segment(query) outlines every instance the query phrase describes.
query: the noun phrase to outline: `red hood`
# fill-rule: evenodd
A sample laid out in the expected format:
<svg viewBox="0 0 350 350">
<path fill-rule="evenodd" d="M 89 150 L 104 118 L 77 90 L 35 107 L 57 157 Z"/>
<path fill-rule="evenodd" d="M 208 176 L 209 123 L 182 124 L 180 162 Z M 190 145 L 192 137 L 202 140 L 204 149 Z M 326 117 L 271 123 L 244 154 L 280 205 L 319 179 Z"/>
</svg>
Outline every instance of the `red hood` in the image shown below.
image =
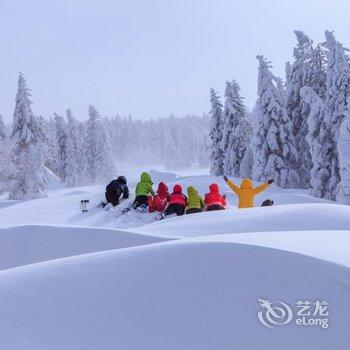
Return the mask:
<svg viewBox="0 0 350 350">
<path fill-rule="evenodd" d="M 168 192 L 168 187 L 164 182 L 160 182 L 158 186 L 158 190 L 157 191 L 158 195 L 165 197 L 167 197 L 169 193 Z"/>
<path fill-rule="evenodd" d="M 177 184 L 173 187 L 173 193 L 180 194 L 182 193 L 182 189 L 181 185 Z"/>
<path fill-rule="evenodd" d="M 212 183 L 209 187 L 211 193 L 219 193 L 219 188 L 217 184 L 216 183 Z"/>
</svg>

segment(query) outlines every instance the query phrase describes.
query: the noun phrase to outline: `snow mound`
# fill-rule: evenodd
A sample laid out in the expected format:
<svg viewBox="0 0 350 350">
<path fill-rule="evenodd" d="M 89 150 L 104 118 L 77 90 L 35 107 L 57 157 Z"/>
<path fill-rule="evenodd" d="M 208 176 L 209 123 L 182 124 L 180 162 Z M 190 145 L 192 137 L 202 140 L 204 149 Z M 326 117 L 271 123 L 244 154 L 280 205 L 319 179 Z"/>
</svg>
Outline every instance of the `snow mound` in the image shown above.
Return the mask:
<svg viewBox="0 0 350 350">
<path fill-rule="evenodd" d="M 228 242 L 253 245 L 272 248 L 292 252 L 294 252 L 339 264 L 350 268 L 350 257 L 349 253 L 350 239 L 350 230 L 327 231 L 318 230 L 314 231 L 296 231 L 274 232 L 261 232 L 253 233 L 231 234 L 217 235 L 198 237 L 186 240 L 190 242 Z"/>
<path fill-rule="evenodd" d="M 171 218 L 167 219 L 137 228 L 130 229 L 131 232 L 161 236 L 166 237 L 176 237 L 178 238 L 230 233 L 260 232 L 269 231 L 341 230 L 350 229 L 350 207 L 339 205 L 322 203 L 324 204 L 298 204 L 267 207 L 260 207 L 245 209 L 232 208 L 231 210 L 194 214 L 176 218 Z"/>
<path fill-rule="evenodd" d="M 171 350 L 188 349 L 197 350 L 228 349 L 300 349 L 342 349 L 350 340 L 348 329 L 350 309 L 349 296 L 350 270 L 344 267 L 302 255 L 261 247 L 229 243 L 174 241 L 152 245 L 85 255 L 21 267 L 0 272 L 1 290 L 0 296 L 1 326 L 0 348 L 9 350 L 28 349 L 85 349 Z M 327 300 L 330 304 L 330 327 L 326 329 L 315 327 L 302 327 L 291 323 L 272 330 L 259 323 L 257 313 L 260 309 L 258 297 L 274 301 L 280 300 L 292 305 L 299 300 Z"/>
<path fill-rule="evenodd" d="M 154 183 L 157 184 L 162 181 L 165 182 L 173 182 L 180 178 L 177 174 L 168 172 L 164 172 L 153 169 L 147 172 L 149 173 Z"/>
<path fill-rule="evenodd" d="M 94 252 L 161 242 L 165 239 L 148 236 L 144 236 L 127 232 L 104 229 L 72 227 L 38 226 L 29 225 L 27 226 L 20 226 L 3 229 L 0 229 L 0 270 L 65 257 Z"/>
</svg>

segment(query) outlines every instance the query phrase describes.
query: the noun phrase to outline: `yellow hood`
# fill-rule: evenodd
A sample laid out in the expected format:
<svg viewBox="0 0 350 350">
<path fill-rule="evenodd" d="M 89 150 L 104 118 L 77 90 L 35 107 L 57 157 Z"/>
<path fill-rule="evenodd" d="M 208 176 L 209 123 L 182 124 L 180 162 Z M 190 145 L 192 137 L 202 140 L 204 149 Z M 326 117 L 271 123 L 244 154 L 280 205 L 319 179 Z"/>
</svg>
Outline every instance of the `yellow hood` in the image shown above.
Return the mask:
<svg viewBox="0 0 350 350">
<path fill-rule="evenodd" d="M 252 185 L 252 180 L 248 178 L 244 178 L 241 183 L 241 188 L 244 189 L 251 189 L 253 184 Z"/>
</svg>

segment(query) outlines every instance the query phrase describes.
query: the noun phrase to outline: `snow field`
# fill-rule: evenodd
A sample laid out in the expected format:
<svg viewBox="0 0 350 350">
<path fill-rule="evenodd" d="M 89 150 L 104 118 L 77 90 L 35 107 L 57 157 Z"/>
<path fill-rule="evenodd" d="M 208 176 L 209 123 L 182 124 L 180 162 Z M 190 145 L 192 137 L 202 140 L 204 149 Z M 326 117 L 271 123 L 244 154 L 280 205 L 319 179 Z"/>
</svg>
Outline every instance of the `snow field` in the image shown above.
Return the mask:
<svg viewBox="0 0 350 350">
<path fill-rule="evenodd" d="M 0 308 L 2 312 L 0 349 L 16 350 L 21 349 L 108 349 L 147 350 L 278 349 L 345 349 L 350 340 L 347 330 L 350 319 L 349 289 L 350 285 L 350 261 L 348 250 L 350 239 L 350 211 L 348 207 L 310 197 L 305 191 L 281 189 L 274 185 L 255 199 L 258 206 L 266 197 L 275 200 L 276 206 L 237 210 L 235 197 L 221 179 L 206 175 L 181 176 L 151 171 L 155 187 L 160 180 L 166 180 L 170 188 L 177 182 L 185 188 L 193 184 L 203 195 L 214 180 L 228 196 L 228 210 L 196 214 L 154 222 L 154 214 L 143 214 L 133 211 L 121 216 L 121 209 L 131 202 L 132 198 L 114 210 L 105 211 L 96 206 L 103 198 L 104 186 L 96 186 L 67 189 L 57 188 L 49 193 L 49 197 L 32 201 L 0 202 Z M 297 300 L 327 300 L 330 304 L 330 328 L 298 326 L 293 322 L 272 330 L 259 323 L 257 313 L 261 309 L 258 298 L 274 301 L 283 301 L 293 306 Z M 79 211 L 79 199 L 90 199 L 90 211 L 84 214 Z M 130 180 L 131 193 L 137 178 L 136 173 L 124 172 Z"/>
</svg>

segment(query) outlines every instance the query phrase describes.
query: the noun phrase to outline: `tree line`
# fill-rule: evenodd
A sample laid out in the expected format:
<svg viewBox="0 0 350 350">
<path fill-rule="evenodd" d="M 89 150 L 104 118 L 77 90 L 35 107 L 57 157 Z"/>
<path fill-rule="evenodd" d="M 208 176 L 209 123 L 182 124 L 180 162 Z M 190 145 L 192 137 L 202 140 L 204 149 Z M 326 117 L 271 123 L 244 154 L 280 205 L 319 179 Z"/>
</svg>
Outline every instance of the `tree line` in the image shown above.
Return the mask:
<svg viewBox="0 0 350 350">
<path fill-rule="evenodd" d="M 120 168 L 127 167 L 162 165 L 171 170 L 195 167 L 208 167 L 209 151 L 209 116 L 188 115 L 184 117 L 172 116 L 148 120 L 140 120 L 130 117 L 124 118 L 117 115 L 111 118 L 101 116 L 98 110 L 93 105 L 89 106 L 87 119 L 82 121 L 75 118 L 71 110 L 67 109 L 65 117 L 55 114 L 48 118 L 39 117 L 34 114 L 31 107 L 30 93 L 24 76 L 20 73 L 18 80 L 18 89 L 16 97 L 12 128 L 9 133 L 0 115 L 0 192 L 9 192 L 10 199 L 31 199 L 46 196 L 47 175 L 50 170 L 68 187 L 105 183 L 116 177 Z"/>
</svg>

